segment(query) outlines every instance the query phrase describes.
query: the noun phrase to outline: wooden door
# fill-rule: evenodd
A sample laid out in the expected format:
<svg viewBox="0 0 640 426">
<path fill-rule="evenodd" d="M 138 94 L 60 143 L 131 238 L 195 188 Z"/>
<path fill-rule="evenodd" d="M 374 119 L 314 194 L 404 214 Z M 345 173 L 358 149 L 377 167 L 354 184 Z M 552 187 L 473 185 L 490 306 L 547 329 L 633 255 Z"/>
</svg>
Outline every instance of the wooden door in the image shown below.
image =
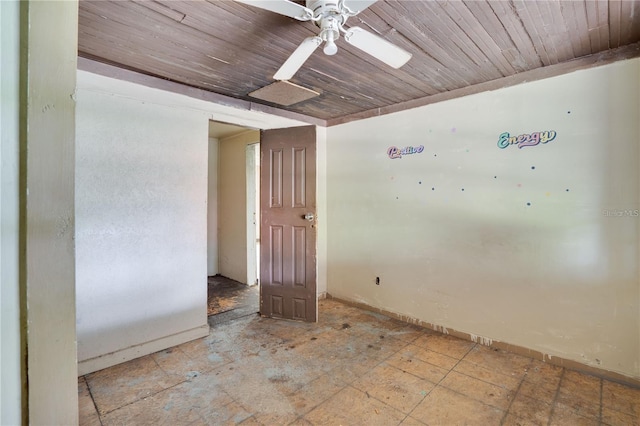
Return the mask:
<svg viewBox="0 0 640 426">
<path fill-rule="evenodd" d="M 260 237 L 261 243 L 260 266 L 260 311 L 262 316 L 316 322 L 317 318 L 316 273 L 316 235 L 315 222 L 316 138 L 315 125 L 284 129 L 266 130 L 261 132 L 261 177 L 260 190 L 261 218 Z"/>
</svg>

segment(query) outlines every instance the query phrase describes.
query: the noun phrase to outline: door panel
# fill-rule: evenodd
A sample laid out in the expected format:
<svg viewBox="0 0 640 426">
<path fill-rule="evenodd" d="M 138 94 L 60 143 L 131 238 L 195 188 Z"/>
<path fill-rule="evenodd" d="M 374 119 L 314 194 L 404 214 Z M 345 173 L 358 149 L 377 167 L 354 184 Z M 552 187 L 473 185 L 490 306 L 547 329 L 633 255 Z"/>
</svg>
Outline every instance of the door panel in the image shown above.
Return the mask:
<svg viewBox="0 0 640 426">
<path fill-rule="evenodd" d="M 261 254 L 260 269 L 261 314 L 265 316 L 300 320 L 313 322 L 317 321 L 315 203 L 316 155 L 315 143 L 316 139 L 315 125 L 286 129 L 267 130 L 261 132 Z M 308 220 L 304 217 L 309 215 L 314 215 Z"/>
</svg>

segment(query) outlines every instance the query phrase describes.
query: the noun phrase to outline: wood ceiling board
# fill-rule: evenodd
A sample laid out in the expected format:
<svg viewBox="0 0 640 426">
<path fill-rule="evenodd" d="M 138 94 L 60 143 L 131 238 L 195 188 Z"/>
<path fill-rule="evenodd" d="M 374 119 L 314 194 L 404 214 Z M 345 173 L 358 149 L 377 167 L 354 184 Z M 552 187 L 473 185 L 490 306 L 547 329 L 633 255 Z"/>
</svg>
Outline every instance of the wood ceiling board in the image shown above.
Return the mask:
<svg viewBox="0 0 640 426">
<path fill-rule="evenodd" d="M 610 0 L 608 4 L 609 6 L 609 48 L 615 48 L 619 46 L 621 38 L 620 35 L 620 27 L 621 1 L 615 0 Z"/>
<path fill-rule="evenodd" d="M 333 57 L 326 57 L 320 48 L 294 77 L 294 81 L 299 78 L 301 82 L 305 82 L 299 77 L 304 69 L 324 70 L 321 72 L 338 82 L 350 85 L 355 84 L 359 86 L 355 91 L 366 91 L 377 94 L 376 98 L 384 102 L 396 102 L 414 96 L 417 91 L 426 94 L 436 91 L 428 83 L 420 79 L 416 79 L 407 73 L 406 65 L 397 70 L 389 67 L 375 58 L 350 45 L 342 37 L 337 41 L 338 53 Z M 399 41 L 404 41 L 395 36 L 395 31 L 385 23 L 386 28 L 373 25 L 362 25 L 364 19 L 370 16 L 375 16 L 371 10 L 376 4 L 357 17 L 349 19 L 347 26 L 360 26 L 383 37 L 393 43 L 405 48 Z M 326 60 L 321 62 L 316 60 L 316 55 Z M 384 86 L 387 90 L 380 92 L 380 86 Z"/>
<path fill-rule="evenodd" d="M 589 35 L 591 43 L 592 51 L 596 52 L 608 49 L 608 7 L 607 0 L 598 0 L 596 1 L 587 1 L 585 2 Z"/>
<path fill-rule="evenodd" d="M 253 90 L 267 82 L 267 76 L 265 70 L 270 68 L 275 69 L 279 64 L 271 58 L 280 54 L 285 54 L 278 44 L 271 43 L 269 39 L 271 34 L 266 31 L 256 33 L 255 29 L 268 28 L 270 24 L 259 23 L 254 26 L 247 26 L 246 23 L 224 10 L 206 2 L 178 2 L 172 1 L 170 3 L 186 13 L 182 25 L 194 31 L 201 38 L 210 40 L 210 44 L 222 46 L 218 51 L 213 51 L 209 56 L 218 57 L 220 74 L 212 77 L 223 77 L 231 76 L 235 79 L 238 73 L 238 67 L 243 67 L 243 73 L 250 74 L 251 79 L 258 79 L 257 83 L 246 89 Z M 249 27 L 249 31 L 242 30 Z"/>
<path fill-rule="evenodd" d="M 226 93 L 236 95 L 240 94 L 245 95 L 247 91 L 253 90 L 262 83 L 264 66 L 260 63 L 256 63 L 250 59 L 257 57 L 269 58 L 258 50 L 248 53 L 244 48 L 231 49 L 220 43 L 218 39 L 209 37 L 201 31 L 195 30 L 187 25 L 183 26 L 178 30 L 163 22 L 152 21 L 150 26 L 152 31 L 160 32 L 153 35 L 161 41 L 160 50 L 166 52 L 167 56 L 175 55 L 180 60 L 197 64 L 209 61 L 221 72 L 211 75 L 209 70 L 199 70 L 195 67 L 190 70 L 212 79 L 223 80 L 229 75 L 235 76 L 230 80 L 224 83 L 224 87 L 233 85 L 237 83 L 237 63 L 243 63 L 243 73 L 250 74 L 250 78 L 260 78 L 261 82 L 244 90 Z M 124 29 L 117 26 L 107 29 L 107 33 L 127 34 L 126 28 L 135 25 L 136 15 L 125 17 Z M 210 56 L 223 58 L 231 64 L 220 63 Z M 111 61 L 120 62 L 130 65 L 124 61 L 111 57 Z M 241 53 L 246 57 L 238 59 L 237 52 Z M 125 45 L 128 40 L 124 40 L 118 43 Z M 175 41 L 184 39 L 181 44 Z M 117 13 L 118 19 L 122 19 L 119 13 Z M 109 5 L 107 2 L 97 2 Z M 189 21 L 188 15 L 184 20 Z M 146 18 L 147 20 L 151 20 L 150 16 Z"/>
<path fill-rule="evenodd" d="M 525 0 L 491 1 L 484 0 L 416 1 L 380 0 L 359 15 L 348 19 L 347 26 L 360 26 L 409 51 L 414 56 L 400 69 L 391 68 L 340 39 L 338 54 L 330 58 L 317 49 L 290 81 L 322 93 L 319 97 L 286 107 L 292 113 L 315 116 L 318 120 L 332 120 L 369 111 L 391 111 L 402 105 L 407 106 L 433 96 L 437 99 L 446 98 L 449 92 L 462 93 L 461 89 L 509 77 L 543 67 L 556 65 L 592 54 L 608 52 L 611 46 L 635 44 L 640 40 L 640 1 L 598 0 Z M 312 22 L 301 22 L 234 1 L 148 0 L 121 1 L 81 0 L 79 15 L 79 55 L 256 104 L 247 94 L 274 82 L 273 74 L 306 37 L 317 34 L 317 29 Z M 271 109 L 277 105 L 265 102 Z"/>
<path fill-rule="evenodd" d="M 450 39 L 459 51 L 460 57 L 467 57 L 470 61 L 476 73 L 484 80 L 498 78 L 504 75 L 489 59 L 486 53 L 481 50 L 478 44 L 480 37 L 476 34 L 470 31 L 473 27 L 473 22 L 469 23 L 464 23 L 462 18 L 458 11 L 467 10 L 462 3 L 455 3 L 463 6 L 457 10 L 451 5 L 454 3 L 428 2 L 427 7 L 435 16 L 439 16 L 440 24 L 435 28 L 447 28 L 451 34 Z M 446 37 L 447 31 L 443 29 L 440 32 L 441 36 Z"/>
<path fill-rule="evenodd" d="M 335 75 L 350 75 L 351 69 L 348 64 L 350 58 L 354 61 L 361 61 L 362 52 L 349 58 L 345 53 L 350 51 L 343 46 L 349 46 L 345 43 L 340 45 L 339 57 L 326 57 L 319 48 L 306 63 L 304 67 L 313 66 L 316 62 L 318 67 L 331 70 L 332 67 Z M 369 68 L 363 71 L 363 75 L 355 81 L 349 81 L 349 85 L 369 86 L 361 90 L 372 91 L 378 89 L 380 80 L 377 73 L 380 67 L 373 71 Z M 402 101 L 415 92 L 415 88 L 408 88 L 399 85 L 394 92 L 390 92 L 394 97 L 387 98 L 384 94 L 377 99 L 384 104 Z M 275 63 L 260 64 L 260 68 L 264 70 L 272 70 L 268 76 L 263 74 L 257 80 L 257 84 L 249 89 L 245 95 L 250 91 L 255 90 L 261 86 L 273 81 L 271 77 L 280 66 L 280 62 Z M 281 45 L 286 42 L 293 36 L 287 32 L 283 37 L 279 37 L 275 34 L 265 33 L 255 40 L 251 40 L 251 44 L 267 41 L 270 45 L 269 39 L 276 40 Z M 293 43 L 289 42 L 290 48 L 279 52 L 283 62 L 304 38 L 315 33 L 308 31 L 298 34 L 300 38 Z M 260 55 L 266 58 L 272 58 L 279 55 L 275 52 L 269 52 L 263 47 L 251 49 L 246 55 Z M 204 32 L 212 33 L 202 28 L 211 27 L 206 22 L 206 16 L 197 25 Z M 292 81 L 299 84 L 309 86 L 308 82 L 296 76 Z M 187 10 L 187 16 L 183 22 L 188 24 L 191 17 L 190 10 L 183 7 L 182 10 Z M 298 22 L 287 20 L 295 30 L 300 27 Z M 224 28 L 223 33 L 229 34 L 230 30 Z M 251 28 L 263 28 L 261 24 Z M 229 4 L 238 4 L 231 2 L 224 2 L 225 5 Z M 251 60 L 254 64 L 260 58 Z M 228 17 L 222 16 L 221 19 L 225 20 Z M 214 28 L 219 33 L 220 28 Z M 403 89 L 407 93 L 402 93 Z M 279 15 L 271 14 L 277 17 Z"/>
<path fill-rule="evenodd" d="M 381 17 L 387 21 L 395 28 L 401 28 L 400 32 L 421 51 L 425 52 L 424 55 L 434 59 L 439 66 L 436 68 L 430 67 L 430 70 L 436 70 L 437 73 L 443 70 L 447 70 L 442 79 L 444 87 L 449 90 L 462 84 L 466 85 L 470 84 L 463 76 L 460 70 L 460 66 L 447 50 L 441 47 L 438 40 L 429 31 L 419 27 L 415 22 L 407 20 L 404 15 L 400 16 L 396 15 L 400 7 L 398 6 L 393 10 L 393 14 L 388 14 L 383 11 L 380 12 Z M 425 57 L 415 55 L 408 63 L 409 67 L 422 65 Z"/>
<path fill-rule="evenodd" d="M 301 40 L 314 34 L 312 30 L 302 23 L 274 14 L 257 14 L 245 19 L 241 19 L 231 11 L 224 9 L 222 5 L 230 4 L 239 6 L 239 3 L 228 2 L 220 2 L 220 6 L 204 2 L 208 7 L 203 8 L 200 3 L 186 2 L 178 2 L 187 13 L 185 25 L 189 26 L 222 42 L 227 50 L 237 52 L 247 51 L 257 54 L 261 52 L 267 61 L 274 56 L 277 57 L 281 55 L 285 58 L 299 43 L 292 41 L 296 33 Z M 277 63 L 276 59 L 272 59 L 274 67 Z"/>
<path fill-rule="evenodd" d="M 521 55 L 517 50 L 513 41 L 491 7 L 484 1 L 471 0 L 463 2 L 470 12 L 480 24 L 489 33 L 491 38 L 500 51 L 500 54 L 506 63 L 516 72 L 524 71 L 526 69 L 523 65 L 525 62 Z"/>
<path fill-rule="evenodd" d="M 369 8 L 366 14 L 359 15 L 354 18 L 356 25 L 375 32 L 380 32 L 383 34 L 390 34 L 394 37 L 387 37 L 388 40 L 414 55 L 405 65 L 398 70 L 393 70 L 394 75 L 405 84 L 430 94 L 434 94 L 448 89 L 443 82 L 445 79 L 451 87 L 455 87 L 455 80 L 451 79 L 446 76 L 444 78 L 435 76 L 438 69 L 445 67 L 426 52 L 419 48 L 402 33 L 389 25 L 389 23 L 381 17 L 386 13 L 386 9 L 377 9 L 375 14 Z M 390 72 L 388 68 L 384 71 Z"/>
<path fill-rule="evenodd" d="M 633 16 L 633 19 L 625 19 L 620 25 L 620 45 L 627 45 L 640 37 L 640 5 L 627 0 L 621 3 L 620 15 L 626 17 Z"/>
<path fill-rule="evenodd" d="M 381 109 L 359 112 L 350 116 L 337 117 L 327 121 L 327 126 L 332 126 L 409 109 L 492 90 L 496 90 L 524 83 L 557 76 L 580 70 L 612 63 L 617 61 L 640 57 L 640 42 L 626 46 L 578 59 L 561 63 L 546 67 L 541 67 L 500 79 L 458 89 L 419 99 L 414 99 L 401 104 L 392 105 Z"/>
<path fill-rule="evenodd" d="M 119 48 L 110 48 L 110 54 L 101 56 L 105 62 L 117 64 L 124 67 L 139 70 L 146 70 L 150 69 L 158 70 L 154 73 L 147 73 L 191 85 L 214 88 L 220 93 L 232 96 L 243 96 L 247 91 L 234 92 L 226 88 L 237 88 L 237 80 L 227 80 L 220 74 L 216 75 L 216 70 L 208 66 L 204 60 L 196 60 L 182 54 L 178 56 L 171 56 L 158 52 L 148 51 L 143 54 L 133 51 L 129 47 Z M 85 47 L 85 51 L 79 53 L 85 56 L 99 54 L 100 50 L 94 45 L 90 47 Z"/>
<path fill-rule="evenodd" d="M 143 0 L 131 0 L 140 6 L 148 8 L 165 16 L 177 22 L 181 22 L 184 18 L 185 14 L 179 11 L 173 9 L 165 5 L 155 1 Z"/>
<path fill-rule="evenodd" d="M 634 11 L 630 33 L 631 35 L 629 42 L 629 44 L 634 43 L 635 40 L 640 40 L 640 2 L 634 4 Z"/>
<path fill-rule="evenodd" d="M 558 64 L 574 58 L 573 48 L 569 40 L 569 36 L 567 27 L 562 15 L 559 2 L 545 2 L 537 5 L 545 22 L 545 27 L 541 29 L 543 41 L 545 46 L 549 46 L 555 54 Z"/>
<path fill-rule="evenodd" d="M 560 63 L 575 58 L 568 28 L 563 18 L 561 6 L 560 2 L 547 2 L 546 5 L 550 12 L 551 24 L 548 28 L 548 35 L 550 39 L 549 43 L 555 46 L 558 53 L 558 59 Z"/>
<path fill-rule="evenodd" d="M 482 61 L 475 50 L 475 45 L 466 46 L 463 40 L 464 36 L 461 30 L 435 2 L 398 2 L 400 6 L 405 8 L 407 15 L 412 16 L 425 16 L 430 18 L 423 20 L 416 20 L 412 23 L 418 28 L 419 32 L 427 36 L 433 43 L 430 48 L 437 46 L 438 50 L 434 52 L 434 56 L 450 70 L 455 70 L 460 77 L 469 85 L 487 78 L 498 78 L 500 74 L 495 74 L 491 77 L 490 71 L 482 68 L 480 64 Z"/>
<path fill-rule="evenodd" d="M 361 92 L 370 93 L 379 92 L 375 99 L 379 103 L 395 103 L 412 95 L 413 91 L 399 80 L 391 78 L 379 69 L 370 66 L 361 59 L 356 57 L 341 49 L 330 61 L 326 62 L 324 53 L 319 48 L 303 66 L 304 69 L 322 69 L 323 74 L 315 73 L 318 82 L 331 87 L 331 91 L 335 90 L 339 93 Z M 305 80 L 310 76 L 301 69 L 291 80 L 297 84 L 308 85 L 317 87 L 317 83 Z M 388 90 L 380 91 L 381 86 Z"/>
<path fill-rule="evenodd" d="M 524 28 L 530 36 L 536 52 L 544 66 L 550 65 L 558 62 L 556 53 L 552 43 L 548 49 L 545 45 L 544 38 L 546 34 L 545 28 L 548 26 L 545 22 L 545 18 L 538 7 L 537 3 L 524 0 L 514 0 L 514 5 L 518 15 L 522 21 Z"/>
<path fill-rule="evenodd" d="M 153 88 L 206 102 L 201 108 L 207 111 L 216 111 L 212 119 L 254 128 L 266 129 L 296 126 L 304 123 L 321 126 L 326 126 L 326 121 L 287 110 L 218 94 L 213 92 L 144 74 L 88 59 L 79 56 L 78 61 L 78 69 L 84 71 L 103 76 L 119 81 L 130 82 L 143 87 Z M 239 115 L 236 110 L 260 113 L 259 114 Z M 238 118 L 238 121 L 228 119 L 224 117 Z M 221 113 L 226 108 L 232 109 Z M 192 104 L 186 100 L 184 104 Z M 297 124 L 291 123 L 293 119 Z"/>
<path fill-rule="evenodd" d="M 588 28 L 586 18 L 586 11 L 584 1 L 574 1 L 572 2 L 564 3 L 561 7 L 564 19 L 567 23 L 575 57 L 580 57 L 588 55 L 592 53 L 588 33 Z"/>
<path fill-rule="evenodd" d="M 521 21 L 513 4 L 501 1 L 494 1 L 488 3 L 500 21 L 502 25 L 506 30 L 510 38 L 524 61 L 523 68 L 529 70 L 543 65 L 537 53 L 529 35 L 521 24 Z"/>
<path fill-rule="evenodd" d="M 479 21 L 472 13 L 463 2 L 450 2 L 442 5 L 442 6 L 461 29 L 465 31 L 469 38 L 495 67 L 501 72 L 502 76 L 510 75 L 516 72 L 512 66 L 504 57 L 500 48 Z"/>
<path fill-rule="evenodd" d="M 122 16 L 126 10 L 120 15 L 116 15 L 118 20 L 101 18 L 99 7 L 95 12 L 83 11 L 81 17 L 84 24 L 80 26 L 79 36 L 84 38 L 87 34 L 93 37 L 86 39 L 81 47 L 85 51 L 100 49 L 109 53 L 118 53 L 124 57 L 134 55 L 141 57 L 162 56 L 176 56 L 198 64 L 207 60 L 207 54 L 220 48 L 214 43 L 202 38 L 201 34 L 176 31 L 164 22 L 142 17 L 138 19 L 134 17 Z M 140 30 L 134 26 L 143 18 L 149 30 Z M 117 55 L 105 56 L 109 60 L 117 60 Z M 106 41 L 106 45 L 99 45 L 100 41 Z M 110 44 L 114 50 L 106 49 Z"/>
<path fill-rule="evenodd" d="M 498 17 L 493 10 L 485 0 L 465 0 L 462 2 L 474 17 L 491 36 L 491 37 L 496 44 L 502 51 L 516 47 Z"/>
</svg>

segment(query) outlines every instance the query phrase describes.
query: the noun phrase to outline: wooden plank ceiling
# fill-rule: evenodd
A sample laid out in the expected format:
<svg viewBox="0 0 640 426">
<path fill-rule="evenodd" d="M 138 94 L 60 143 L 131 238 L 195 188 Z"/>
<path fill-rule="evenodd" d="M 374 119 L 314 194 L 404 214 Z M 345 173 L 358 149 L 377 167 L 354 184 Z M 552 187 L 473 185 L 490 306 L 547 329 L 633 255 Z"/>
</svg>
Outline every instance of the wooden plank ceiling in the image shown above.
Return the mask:
<svg viewBox="0 0 640 426">
<path fill-rule="evenodd" d="M 334 56 L 325 56 L 319 48 L 290 81 L 321 93 L 318 97 L 286 107 L 267 103 L 248 96 L 250 92 L 273 83 L 273 75 L 303 39 L 319 32 L 312 22 L 302 22 L 230 0 L 195 1 L 175 0 L 139 0 L 127 1 L 81 0 L 79 11 L 79 56 L 247 101 L 257 102 L 335 123 L 347 117 L 422 100 L 527 72 L 627 46 L 636 52 L 640 38 L 640 1 L 574 0 L 483 0 L 453 1 L 381 0 L 348 21 L 346 26 L 357 25 L 376 33 L 413 54 L 412 59 L 400 69 L 394 70 L 340 39 L 337 43 L 340 51 Z"/>
</svg>

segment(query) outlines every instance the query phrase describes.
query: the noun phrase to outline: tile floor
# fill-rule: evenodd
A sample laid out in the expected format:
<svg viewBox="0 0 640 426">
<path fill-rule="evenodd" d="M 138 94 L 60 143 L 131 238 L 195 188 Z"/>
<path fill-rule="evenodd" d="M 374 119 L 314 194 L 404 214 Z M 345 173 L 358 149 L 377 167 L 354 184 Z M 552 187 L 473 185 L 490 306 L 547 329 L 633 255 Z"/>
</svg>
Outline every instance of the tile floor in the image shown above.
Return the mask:
<svg viewBox="0 0 640 426">
<path fill-rule="evenodd" d="M 213 325 L 209 336 L 79 378 L 80 425 L 287 425 L 571 425 L 638 425 L 640 418 L 640 390 L 559 368 L 534 360 L 432 332 L 331 300 L 322 300 L 320 304 L 320 323 L 310 324 L 265 319 L 253 314 Z"/>
</svg>

